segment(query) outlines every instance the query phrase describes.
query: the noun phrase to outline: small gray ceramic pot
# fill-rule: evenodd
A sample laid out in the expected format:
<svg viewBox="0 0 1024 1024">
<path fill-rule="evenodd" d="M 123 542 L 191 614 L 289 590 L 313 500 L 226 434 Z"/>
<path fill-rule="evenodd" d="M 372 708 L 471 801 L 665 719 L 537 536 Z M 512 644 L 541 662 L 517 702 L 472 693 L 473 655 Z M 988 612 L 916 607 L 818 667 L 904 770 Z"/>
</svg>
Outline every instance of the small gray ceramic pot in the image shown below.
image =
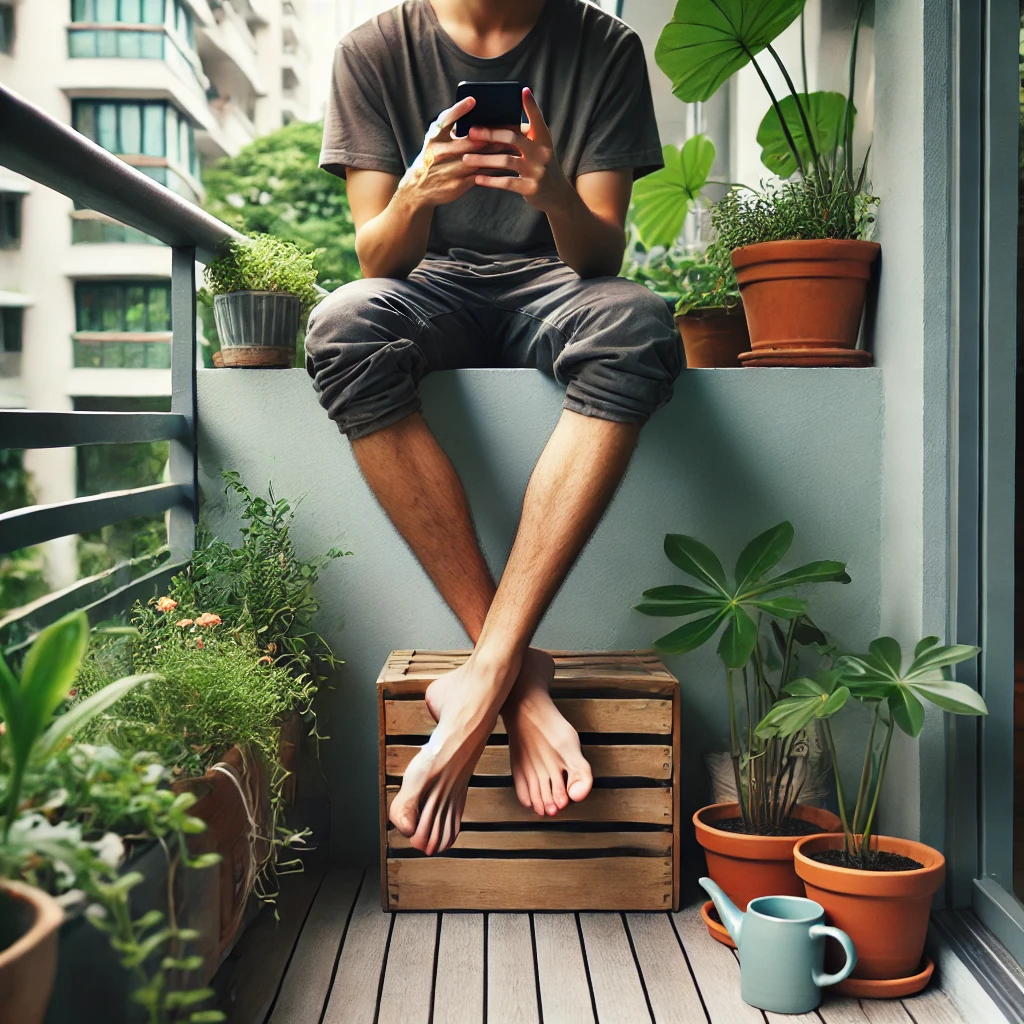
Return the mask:
<svg viewBox="0 0 1024 1024">
<path fill-rule="evenodd" d="M 240 291 L 214 296 L 214 316 L 220 340 L 224 367 L 286 368 L 295 365 L 296 341 L 302 308 L 300 299 L 288 292 Z"/>
</svg>

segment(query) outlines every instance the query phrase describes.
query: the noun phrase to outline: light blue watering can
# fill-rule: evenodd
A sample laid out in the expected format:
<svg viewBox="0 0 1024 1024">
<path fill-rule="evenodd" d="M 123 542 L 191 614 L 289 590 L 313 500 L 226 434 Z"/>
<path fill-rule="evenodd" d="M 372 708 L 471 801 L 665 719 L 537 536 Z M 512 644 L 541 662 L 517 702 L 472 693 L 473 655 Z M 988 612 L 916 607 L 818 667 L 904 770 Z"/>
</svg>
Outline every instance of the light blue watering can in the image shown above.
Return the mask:
<svg viewBox="0 0 1024 1024">
<path fill-rule="evenodd" d="M 741 912 L 716 883 L 704 876 L 698 881 L 711 897 L 723 924 L 737 945 L 741 971 L 741 990 L 744 1001 L 760 1009 L 781 1013 L 799 1014 L 811 1012 L 821 1003 L 821 989 L 845 980 L 855 968 L 857 959 L 854 944 L 844 931 L 824 924 L 824 910 L 820 904 L 805 898 L 789 896 L 768 896 L 756 898 L 749 903 L 746 913 Z M 826 936 L 838 940 L 846 955 L 846 963 L 838 973 L 828 974 L 823 971 Z"/>
</svg>

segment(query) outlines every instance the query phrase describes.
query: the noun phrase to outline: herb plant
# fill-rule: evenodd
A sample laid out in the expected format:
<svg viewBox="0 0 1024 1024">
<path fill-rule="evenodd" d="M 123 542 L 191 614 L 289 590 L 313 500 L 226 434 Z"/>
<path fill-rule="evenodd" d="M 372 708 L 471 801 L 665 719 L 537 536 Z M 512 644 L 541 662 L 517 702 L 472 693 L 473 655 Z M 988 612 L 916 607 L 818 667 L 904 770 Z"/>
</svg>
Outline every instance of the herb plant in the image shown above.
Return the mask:
<svg viewBox="0 0 1024 1024">
<path fill-rule="evenodd" d="M 791 523 L 783 522 L 754 538 L 740 553 L 731 583 L 717 555 L 696 539 L 682 535 L 665 536 L 665 554 L 675 566 L 697 581 L 697 586 L 673 584 L 646 591 L 635 609 L 649 616 L 685 617 L 689 620 L 656 641 L 654 647 L 665 654 L 680 655 L 703 645 L 721 632 L 717 651 L 725 666 L 729 709 L 730 749 L 742 821 L 748 832 L 761 835 L 786 834 L 787 824 L 801 792 L 797 767 L 807 748 L 801 729 L 782 737 L 754 731 L 796 673 L 800 647 L 812 647 L 828 657 L 829 641 L 807 617 L 808 603 L 790 592 L 801 584 L 850 581 L 842 561 L 815 561 L 777 575 L 769 575 L 787 553 L 795 536 Z M 769 678 L 771 643 L 776 643 L 781 657 L 775 682 Z"/>
<path fill-rule="evenodd" d="M 205 266 L 204 276 L 208 297 L 246 290 L 289 293 L 299 298 L 305 312 L 311 309 L 320 298 L 316 286 L 317 272 L 313 265 L 314 254 L 305 252 L 293 243 L 267 234 L 253 234 L 244 240 L 230 242 L 225 253 Z"/>
<path fill-rule="evenodd" d="M 916 739 L 924 724 L 923 699 L 953 714 L 987 715 L 985 702 L 973 688 L 948 679 L 948 668 L 977 656 L 980 648 L 964 645 L 941 646 L 938 637 L 930 636 L 918 642 L 910 666 L 903 672 L 903 653 L 897 640 L 884 636 L 870 643 L 868 654 L 842 657 L 834 670 L 793 680 L 783 688 L 786 695 L 770 708 L 757 727 L 756 734 L 766 742 L 791 739 L 814 722 L 821 723 L 832 758 L 840 813 L 844 830 L 843 867 L 872 870 L 878 857 L 877 843 L 872 845 L 876 816 L 895 727 Z M 851 814 L 844 794 L 830 721 L 852 698 L 870 709 L 871 721 L 857 793 Z"/>
<path fill-rule="evenodd" d="M 681 314 L 708 309 L 731 308 L 739 304 L 740 296 L 731 260 L 722 265 L 709 262 L 707 258 L 699 254 L 687 254 L 677 249 L 663 250 L 658 248 L 646 253 L 639 244 L 634 249 L 622 272 L 622 276 L 641 283 L 672 304 L 675 312 Z"/>
</svg>

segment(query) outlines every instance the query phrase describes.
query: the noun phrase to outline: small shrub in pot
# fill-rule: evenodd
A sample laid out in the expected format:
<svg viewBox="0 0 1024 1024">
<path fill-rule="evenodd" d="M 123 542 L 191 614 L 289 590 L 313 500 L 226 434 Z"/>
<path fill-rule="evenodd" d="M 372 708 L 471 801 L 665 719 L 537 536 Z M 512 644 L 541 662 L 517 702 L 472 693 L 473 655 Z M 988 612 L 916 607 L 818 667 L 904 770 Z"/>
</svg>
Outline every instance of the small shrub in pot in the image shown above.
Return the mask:
<svg viewBox="0 0 1024 1024">
<path fill-rule="evenodd" d="M 229 243 L 226 252 L 205 268 L 203 300 L 212 300 L 223 365 L 227 367 L 291 367 L 295 362 L 296 340 L 301 319 L 317 302 L 316 271 L 313 265 L 314 254 L 304 252 L 293 243 L 264 234 Z"/>
</svg>

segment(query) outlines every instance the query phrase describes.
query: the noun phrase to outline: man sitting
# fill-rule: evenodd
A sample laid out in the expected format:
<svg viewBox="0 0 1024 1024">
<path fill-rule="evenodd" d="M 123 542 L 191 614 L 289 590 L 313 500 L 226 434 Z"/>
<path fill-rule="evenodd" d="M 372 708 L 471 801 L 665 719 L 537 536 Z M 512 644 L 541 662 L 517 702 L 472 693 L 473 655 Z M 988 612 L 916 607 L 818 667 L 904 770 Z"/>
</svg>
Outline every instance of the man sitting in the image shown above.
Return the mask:
<svg viewBox="0 0 1024 1024">
<path fill-rule="evenodd" d="M 625 246 L 624 223 L 634 178 L 660 167 L 662 160 L 642 45 L 630 28 L 585 0 L 409 0 L 349 33 L 337 46 L 320 165 L 346 179 L 363 279 L 338 289 L 312 310 L 306 342 L 306 363 L 323 405 L 350 443 L 368 485 L 470 636 L 474 650 L 465 665 L 431 683 L 425 698 L 438 727 L 409 765 L 389 817 L 415 848 L 430 854 L 450 848 L 458 833 L 471 774 L 500 713 L 507 729 L 516 794 L 539 815 L 554 815 L 591 790 L 592 776 L 575 731 L 550 700 L 553 659 L 529 645 L 539 622 L 619 484 L 645 420 L 670 398 L 681 364 L 680 342 L 665 302 L 643 287 L 617 277 Z M 430 371 L 463 367 L 536 367 L 567 386 L 563 413 L 530 478 L 513 547 L 497 587 L 481 553 L 461 482 L 421 415 L 417 384 Z M 454 123 L 474 106 L 472 97 L 451 105 L 461 81 L 520 81 L 528 126 L 473 127 L 464 139 L 453 136 Z"/>
</svg>

